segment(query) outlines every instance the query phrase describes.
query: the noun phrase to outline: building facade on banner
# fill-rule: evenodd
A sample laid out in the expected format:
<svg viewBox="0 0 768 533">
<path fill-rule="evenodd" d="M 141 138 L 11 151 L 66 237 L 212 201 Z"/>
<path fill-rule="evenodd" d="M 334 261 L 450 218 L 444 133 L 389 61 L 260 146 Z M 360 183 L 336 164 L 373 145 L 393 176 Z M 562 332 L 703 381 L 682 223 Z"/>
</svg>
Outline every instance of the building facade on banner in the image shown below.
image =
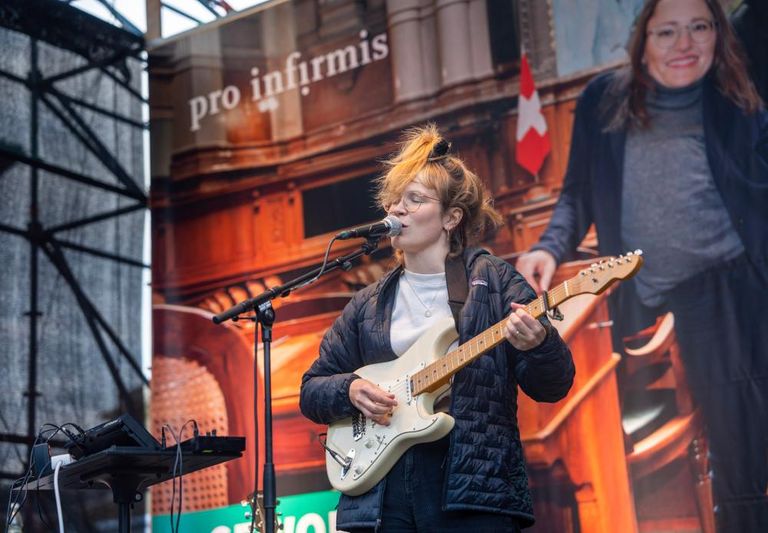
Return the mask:
<svg viewBox="0 0 768 533">
<path fill-rule="evenodd" d="M 184 520 L 200 530 L 237 531 L 246 523 L 240 503 L 254 487 L 253 324 L 241 321 L 214 326 L 211 316 L 319 265 L 331 237 L 341 229 L 383 218 L 372 197 L 372 183 L 405 128 L 434 121 L 452 142 L 453 149 L 484 179 L 507 223 L 487 246 L 510 261 L 535 242 L 548 221 L 565 173 L 575 99 L 588 80 L 623 59 L 623 40 L 639 2 L 590 0 L 579 13 L 566 1 L 407 0 L 331 1 L 277 0 L 150 45 L 154 330 L 152 425 L 156 434 L 165 422 L 177 427 L 194 417 L 202 430 L 248 437 L 245 458 L 185 477 Z M 604 299 L 594 298 L 574 306 L 571 318 L 558 327 L 571 344 L 579 367 L 574 391 L 558 405 L 539 405 L 521 396 L 520 417 L 540 527 L 561 531 L 636 531 L 645 520 L 688 525 L 701 521 L 692 487 L 696 470 L 686 451 L 698 434 L 691 421 L 662 461 L 653 464 L 654 450 L 632 460 L 633 447 L 623 426 L 619 357 L 613 353 Z M 376 280 L 391 266 L 391 250 L 385 246 L 347 272 L 335 272 L 275 303 L 276 319 L 271 363 L 278 495 L 285 531 L 334 530 L 335 497 L 325 476 L 325 456 L 317 436 L 326 429 L 302 418 L 297 407 L 300 377 L 316 356 L 321 336 L 356 290 Z M 535 77 L 553 149 L 536 178 L 517 165 L 515 153 L 520 46 L 524 46 Z M 154 526 L 163 532 L 170 509 L 171 486 L 160 486 L 153 491 Z M 661 486 L 682 494 L 673 510 L 663 509 L 645 493 L 659 493 Z M 335 243 L 331 257 L 354 251 L 360 243 L 347 241 Z M 259 436 L 263 435 L 262 384 L 258 378 Z M 584 244 L 587 255 L 595 240 L 589 236 Z M 589 50 L 587 57 L 573 55 L 573 49 Z M 653 435 L 662 423 L 640 436 Z"/>
</svg>

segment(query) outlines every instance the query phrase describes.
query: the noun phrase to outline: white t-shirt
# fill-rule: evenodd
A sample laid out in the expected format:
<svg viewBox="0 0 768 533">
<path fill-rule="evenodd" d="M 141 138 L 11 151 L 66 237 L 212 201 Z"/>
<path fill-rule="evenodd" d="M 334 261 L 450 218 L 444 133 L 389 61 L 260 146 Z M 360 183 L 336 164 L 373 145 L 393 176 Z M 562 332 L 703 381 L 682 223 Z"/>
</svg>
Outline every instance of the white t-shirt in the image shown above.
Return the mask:
<svg viewBox="0 0 768 533">
<path fill-rule="evenodd" d="M 424 333 L 438 320 L 452 316 L 449 304 L 446 276 L 444 272 L 435 274 L 418 274 L 404 269 L 399 280 L 391 322 L 390 337 L 391 347 L 398 357 L 403 355 L 415 342 Z M 434 406 L 435 412 L 448 412 L 450 405 L 450 388 L 436 399 Z M 449 351 L 454 349 L 459 345 L 457 340 L 449 347 Z"/>
<path fill-rule="evenodd" d="M 446 277 L 445 273 L 429 274 L 419 274 L 404 269 L 399 280 L 391 322 L 390 339 L 393 351 L 399 356 L 403 355 L 420 336 L 425 332 L 439 319 L 452 316 L 448 301 L 448 295 Z"/>
</svg>

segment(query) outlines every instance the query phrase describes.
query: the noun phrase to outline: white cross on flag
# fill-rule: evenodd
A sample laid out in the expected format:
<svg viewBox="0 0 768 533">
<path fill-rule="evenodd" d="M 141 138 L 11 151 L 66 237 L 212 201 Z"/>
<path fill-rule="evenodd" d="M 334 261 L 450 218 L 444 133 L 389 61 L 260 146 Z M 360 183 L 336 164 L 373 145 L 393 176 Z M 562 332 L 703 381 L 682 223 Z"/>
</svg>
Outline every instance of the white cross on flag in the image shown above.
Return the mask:
<svg viewBox="0 0 768 533">
<path fill-rule="evenodd" d="M 518 106 L 518 118 L 516 136 L 516 161 L 531 174 L 537 175 L 545 158 L 550 151 L 551 147 L 546 120 L 541 111 L 541 105 L 531 72 L 526 53 L 523 52 L 521 60 L 520 91 Z"/>
</svg>

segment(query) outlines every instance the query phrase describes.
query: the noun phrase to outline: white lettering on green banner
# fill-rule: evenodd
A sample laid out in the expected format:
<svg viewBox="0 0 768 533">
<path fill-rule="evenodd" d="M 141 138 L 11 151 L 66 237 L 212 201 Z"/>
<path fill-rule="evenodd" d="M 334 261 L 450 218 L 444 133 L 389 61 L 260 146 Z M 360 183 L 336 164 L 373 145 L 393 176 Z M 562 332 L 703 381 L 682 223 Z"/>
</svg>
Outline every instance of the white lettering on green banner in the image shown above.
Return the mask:
<svg viewBox="0 0 768 533">
<path fill-rule="evenodd" d="M 335 491 L 320 492 L 278 497 L 278 520 L 284 526 L 280 533 L 336 533 L 336 508 L 340 494 Z M 237 504 L 226 507 L 202 511 L 183 512 L 180 523 L 179 533 L 249 533 L 250 520 L 244 514 L 250 511 L 250 507 Z M 152 532 L 157 533 L 171 533 L 170 515 L 159 515 L 152 518 Z"/>
</svg>

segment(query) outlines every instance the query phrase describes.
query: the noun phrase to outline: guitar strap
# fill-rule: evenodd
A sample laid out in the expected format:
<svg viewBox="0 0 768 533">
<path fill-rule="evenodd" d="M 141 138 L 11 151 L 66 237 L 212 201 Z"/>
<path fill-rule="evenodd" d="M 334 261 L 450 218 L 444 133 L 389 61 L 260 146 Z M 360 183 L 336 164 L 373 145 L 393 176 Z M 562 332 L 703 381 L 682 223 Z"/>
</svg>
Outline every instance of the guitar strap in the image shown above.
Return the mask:
<svg viewBox="0 0 768 533">
<path fill-rule="evenodd" d="M 459 330 L 459 314 L 466 300 L 468 293 L 468 281 L 464 262 L 463 255 L 447 255 L 445 266 L 447 287 L 449 299 L 449 304 L 454 320 L 457 331 Z"/>
</svg>

